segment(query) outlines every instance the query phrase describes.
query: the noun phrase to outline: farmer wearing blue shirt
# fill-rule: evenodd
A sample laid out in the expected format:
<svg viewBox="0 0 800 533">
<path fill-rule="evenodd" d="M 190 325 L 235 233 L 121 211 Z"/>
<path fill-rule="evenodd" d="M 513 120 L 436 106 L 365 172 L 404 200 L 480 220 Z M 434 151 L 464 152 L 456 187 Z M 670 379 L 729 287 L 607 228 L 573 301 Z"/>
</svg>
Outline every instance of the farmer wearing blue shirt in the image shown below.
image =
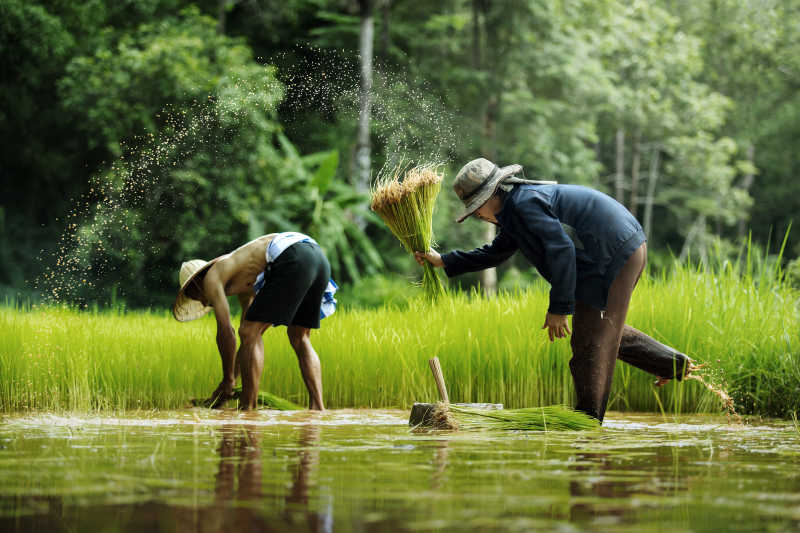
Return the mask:
<svg viewBox="0 0 800 533">
<path fill-rule="evenodd" d="M 213 308 L 217 324 L 217 344 L 222 360 L 223 377 L 218 387 L 204 403 L 210 407 L 219 407 L 227 400 L 235 397 L 233 390 L 237 377 L 241 373 L 242 389 L 239 399 L 239 409 L 256 408 L 260 380 L 264 362 L 263 333 L 272 325 L 286 325 L 290 343 L 297 356 L 302 376 L 310 396 L 309 409 L 324 410 L 320 361 L 310 341 L 310 331 L 320 327 L 320 320 L 334 312 L 336 284 L 330 278 L 330 264 L 316 241 L 301 233 L 287 232 L 262 236 L 212 261 L 194 260 L 183 263 L 179 275 L 181 287 L 173 306 L 173 317 L 182 322 L 197 319 Z M 238 330 L 241 342 L 237 353 L 235 331 L 232 324 L 227 296 L 237 295 L 242 309 L 242 319 Z"/>
<path fill-rule="evenodd" d="M 670 349 L 624 324 L 631 296 L 646 263 L 646 238 L 641 226 L 627 209 L 609 196 L 586 187 L 520 179 L 514 176 L 522 171 L 520 164 L 500 168 L 486 159 L 479 158 L 465 165 L 456 176 L 453 188 L 466 207 L 458 222 L 472 215 L 498 226 L 500 231 L 492 242 L 470 251 L 454 251 L 441 255 L 433 250 L 415 253 L 416 260 L 444 268 L 449 277 L 493 267 L 509 259 L 518 249 L 551 285 L 549 305 L 542 328 L 547 330 L 551 341 L 571 335 L 572 356 L 570 367 L 577 393 L 577 409 L 603 420 L 624 329 L 638 334 L 631 342 Z M 659 385 L 672 377 L 682 378 L 689 367 L 686 355 L 670 351 L 668 359 L 673 365 L 673 369 L 661 369 Z M 573 315 L 571 332 L 568 318 Z M 646 364 L 637 366 L 654 371 Z"/>
</svg>

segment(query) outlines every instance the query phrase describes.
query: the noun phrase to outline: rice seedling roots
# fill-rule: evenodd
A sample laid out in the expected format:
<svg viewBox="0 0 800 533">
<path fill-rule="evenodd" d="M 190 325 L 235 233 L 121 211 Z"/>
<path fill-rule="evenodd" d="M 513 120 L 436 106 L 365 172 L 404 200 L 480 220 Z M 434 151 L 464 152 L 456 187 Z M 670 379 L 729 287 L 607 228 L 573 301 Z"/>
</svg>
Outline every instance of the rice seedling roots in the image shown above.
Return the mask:
<svg viewBox="0 0 800 533">
<path fill-rule="evenodd" d="M 457 423 L 451 414 L 449 409 L 442 409 L 443 403 L 420 403 L 418 402 L 413 404 L 409 420 L 409 426 L 430 429 L 434 429 L 453 430 L 458 429 Z M 464 408 L 482 410 L 499 410 L 503 409 L 503 404 L 483 403 L 460 403 L 454 405 Z"/>
</svg>

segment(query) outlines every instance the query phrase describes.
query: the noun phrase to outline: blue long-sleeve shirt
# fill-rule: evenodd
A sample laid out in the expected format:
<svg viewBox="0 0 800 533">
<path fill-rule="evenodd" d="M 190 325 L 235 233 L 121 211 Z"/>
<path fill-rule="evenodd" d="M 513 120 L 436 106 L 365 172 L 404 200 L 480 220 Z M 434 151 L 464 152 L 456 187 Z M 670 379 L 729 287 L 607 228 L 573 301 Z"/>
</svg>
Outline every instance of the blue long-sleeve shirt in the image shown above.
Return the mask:
<svg viewBox="0 0 800 533">
<path fill-rule="evenodd" d="M 551 285 L 549 312 L 556 314 L 573 314 L 576 299 L 598 309 L 606 309 L 609 288 L 629 256 L 647 240 L 640 224 L 626 208 L 609 196 L 589 188 L 575 185 L 516 185 L 506 196 L 502 209 L 496 215 L 500 231 L 492 242 L 470 251 L 457 250 L 442 255 L 445 271 L 449 277 L 493 267 L 508 259 L 519 249 Z"/>
</svg>

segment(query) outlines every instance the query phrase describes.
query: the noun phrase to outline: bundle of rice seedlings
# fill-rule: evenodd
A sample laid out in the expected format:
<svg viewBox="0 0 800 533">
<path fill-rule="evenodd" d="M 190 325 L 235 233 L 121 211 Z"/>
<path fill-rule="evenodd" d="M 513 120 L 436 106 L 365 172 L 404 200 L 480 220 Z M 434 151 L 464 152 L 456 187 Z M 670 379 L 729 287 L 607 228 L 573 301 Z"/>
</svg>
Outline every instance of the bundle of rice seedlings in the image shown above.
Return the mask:
<svg viewBox="0 0 800 533">
<path fill-rule="evenodd" d="M 433 243 L 432 218 L 435 202 L 441 187 L 443 175 L 439 170 L 441 164 L 428 164 L 416 166 L 406 170 L 407 166 L 401 163 L 392 170 L 383 174 L 377 179 L 372 191 L 371 209 L 379 215 L 408 252 L 428 251 Z M 445 289 L 434 267 L 426 262 L 423 267 L 422 287 L 426 295 L 433 300 L 445 294 Z"/>
<path fill-rule="evenodd" d="M 257 401 L 257 407 L 284 411 L 293 410 L 303 410 L 302 407 L 290 401 L 267 392 L 259 391 Z M 192 399 L 191 401 L 194 406 L 212 407 L 216 406 L 216 402 L 210 402 L 207 400 Z M 241 387 L 237 387 L 233 389 L 234 396 L 230 399 L 237 399 L 241 393 Z"/>
<path fill-rule="evenodd" d="M 465 408 L 450 404 L 439 403 L 435 408 L 433 418 L 435 429 L 457 429 L 469 431 L 484 430 L 551 431 L 576 430 L 584 430 L 597 428 L 601 425 L 598 420 L 584 413 L 562 405 L 515 409 L 487 410 Z M 437 421 L 441 421 L 437 427 Z"/>
<path fill-rule="evenodd" d="M 257 408 L 266 408 L 283 411 L 294 410 L 302 410 L 304 408 L 288 400 L 282 398 L 270 393 L 259 390 L 257 400 Z M 237 397 L 241 392 L 241 387 L 234 388 L 234 393 Z"/>
</svg>

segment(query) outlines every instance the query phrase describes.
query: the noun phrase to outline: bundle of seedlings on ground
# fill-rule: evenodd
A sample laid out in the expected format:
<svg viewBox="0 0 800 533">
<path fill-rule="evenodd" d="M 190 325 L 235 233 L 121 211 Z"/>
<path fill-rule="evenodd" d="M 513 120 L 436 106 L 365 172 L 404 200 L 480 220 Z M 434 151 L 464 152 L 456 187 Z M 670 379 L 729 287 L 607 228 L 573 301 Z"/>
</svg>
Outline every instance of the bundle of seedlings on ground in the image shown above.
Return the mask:
<svg viewBox="0 0 800 533">
<path fill-rule="evenodd" d="M 583 430 L 598 428 L 600 424 L 598 420 L 584 413 L 566 406 L 556 405 L 540 407 L 513 409 L 487 410 L 467 408 L 440 402 L 436 406 L 432 415 L 432 427 L 436 429 L 453 429 L 469 431 L 484 430 L 548 431 Z"/>
<path fill-rule="evenodd" d="M 392 170 L 381 175 L 377 180 L 372 192 L 371 209 L 379 215 L 408 252 L 422 251 L 427 253 L 433 242 L 432 219 L 436 199 L 440 190 L 443 176 L 439 171 L 440 164 L 429 164 L 416 166 L 406 170 L 407 166 L 401 163 Z M 427 296 L 434 301 L 445 294 L 445 289 L 433 266 L 426 262 L 423 268 L 422 286 Z"/>
<path fill-rule="evenodd" d="M 275 410 L 287 411 L 292 410 L 302 410 L 304 408 L 290 401 L 270 393 L 269 392 L 259 391 L 257 401 L 257 408 L 267 408 Z M 241 387 L 238 387 L 233 390 L 237 397 L 241 392 Z"/>
</svg>

